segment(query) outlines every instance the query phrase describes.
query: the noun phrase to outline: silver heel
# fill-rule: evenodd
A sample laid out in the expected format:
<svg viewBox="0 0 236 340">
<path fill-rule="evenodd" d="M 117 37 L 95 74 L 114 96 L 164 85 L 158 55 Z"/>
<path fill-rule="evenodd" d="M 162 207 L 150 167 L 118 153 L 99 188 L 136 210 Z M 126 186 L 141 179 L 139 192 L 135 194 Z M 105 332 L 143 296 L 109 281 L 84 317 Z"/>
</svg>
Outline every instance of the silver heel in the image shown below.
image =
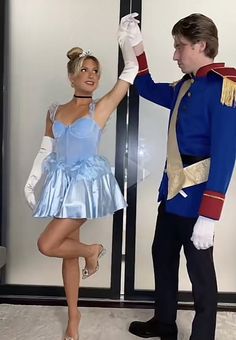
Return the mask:
<svg viewBox="0 0 236 340">
<path fill-rule="evenodd" d="M 79 340 L 79 337 L 74 338 L 69 336 L 65 336 L 64 339 L 65 340 Z"/>
<path fill-rule="evenodd" d="M 82 268 L 82 279 L 86 279 L 97 272 L 99 269 L 99 264 L 97 260 L 97 264 L 97 265 L 94 272 L 89 272 L 88 268 L 86 266 L 83 270 Z M 104 245 L 100 245 L 102 248 L 98 255 L 97 259 L 98 260 L 103 256 L 106 254 L 106 249 L 102 246 Z"/>
</svg>

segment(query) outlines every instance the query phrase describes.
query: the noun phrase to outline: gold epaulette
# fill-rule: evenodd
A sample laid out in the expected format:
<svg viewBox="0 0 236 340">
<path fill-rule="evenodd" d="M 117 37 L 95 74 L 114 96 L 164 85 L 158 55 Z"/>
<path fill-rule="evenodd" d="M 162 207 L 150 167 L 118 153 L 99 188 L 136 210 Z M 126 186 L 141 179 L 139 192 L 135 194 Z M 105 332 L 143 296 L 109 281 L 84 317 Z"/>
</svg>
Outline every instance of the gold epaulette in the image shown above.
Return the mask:
<svg viewBox="0 0 236 340">
<path fill-rule="evenodd" d="M 234 107 L 236 107 L 236 69 L 234 68 L 225 67 L 222 67 L 214 69 L 211 71 L 217 74 L 223 78 L 222 90 L 221 95 L 221 103 L 227 106 Z"/>
<path fill-rule="evenodd" d="M 221 97 L 221 103 L 232 107 L 232 106 L 236 106 L 236 82 L 233 81 L 226 77 L 224 77 L 223 81 Z"/>
</svg>

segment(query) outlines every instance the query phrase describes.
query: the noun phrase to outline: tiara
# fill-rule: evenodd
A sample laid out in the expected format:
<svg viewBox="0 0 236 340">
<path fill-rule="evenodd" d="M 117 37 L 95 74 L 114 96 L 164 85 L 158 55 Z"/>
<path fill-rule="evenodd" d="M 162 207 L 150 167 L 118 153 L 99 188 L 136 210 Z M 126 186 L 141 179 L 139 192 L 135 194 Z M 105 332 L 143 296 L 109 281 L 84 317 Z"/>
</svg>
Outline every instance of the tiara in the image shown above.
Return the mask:
<svg viewBox="0 0 236 340">
<path fill-rule="evenodd" d="M 83 51 L 80 55 L 79 57 L 81 58 L 82 57 L 88 56 L 92 56 L 92 52 L 90 50 L 86 51 L 83 50 Z"/>
</svg>

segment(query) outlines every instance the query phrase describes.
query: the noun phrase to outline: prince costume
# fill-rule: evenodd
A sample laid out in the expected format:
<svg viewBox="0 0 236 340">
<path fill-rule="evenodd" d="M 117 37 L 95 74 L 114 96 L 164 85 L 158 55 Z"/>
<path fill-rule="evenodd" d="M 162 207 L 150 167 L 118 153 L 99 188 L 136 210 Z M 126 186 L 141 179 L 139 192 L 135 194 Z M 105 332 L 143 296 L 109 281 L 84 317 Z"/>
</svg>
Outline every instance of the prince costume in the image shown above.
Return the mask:
<svg viewBox="0 0 236 340">
<path fill-rule="evenodd" d="M 196 313 L 193 322 L 191 340 L 214 339 L 215 334 L 217 303 L 217 286 L 213 258 L 213 247 L 202 250 L 196 249 L 191 240 L 194 225 L 200 215 L 215 220 L 219 220 L 224 202 L 226 193 L 234 167 L 236 152 L 236 69 L 225 67 L 223 63 L 215 63 L 207 65 L 199 69 L 196 75 L 187 74 L 179 81 L 173 84 L 165 83 L 155 83 L 150 76 L 144 52 L 137 57 L 139 64 L 139 73 L 134 82 L 139 94 L 146 99 L 164 107 L 170 110 L 170 116 L 168 133 L 167 156 L 163 177 L 160 185 L 158 201 L 160 202 L 152 251 L 155 279 L 155 316 L 147 322 L 132 322 L 129 329 L 131 333 L 143 337 L 161 336 L 161 340 L 177 340 L 177 329 L 176 320 L 178 296 L 178 276 L 180 251 L 183 246 L 187 262 L 187 269 L 191 281 Z"/>
</svg>

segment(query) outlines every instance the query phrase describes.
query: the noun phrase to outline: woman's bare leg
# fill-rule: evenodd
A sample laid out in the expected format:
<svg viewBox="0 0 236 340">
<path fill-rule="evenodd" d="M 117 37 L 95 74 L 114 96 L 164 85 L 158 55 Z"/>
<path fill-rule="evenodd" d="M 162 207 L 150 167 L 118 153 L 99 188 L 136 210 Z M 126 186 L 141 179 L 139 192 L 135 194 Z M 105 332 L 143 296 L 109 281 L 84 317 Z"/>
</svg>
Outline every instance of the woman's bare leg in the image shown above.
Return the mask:
<svg viewBox="0 0 236 340">
<path fill-rule="evenodd" d="M 68 323 L 65 335 L 71 337 L 76 340 L 77 340 L 78 334 L 78 330 L 80 319 L 80 313 L 77 306 L 79 295 L 80 276 L 79 259 L 77 258 L 73 258 L 69 259 L 63 259 L 62 268 L 62 273 L 65 291 L 67 300 L 68 308 Z M 79 242 L 80 240 L 79 233 L 80 235 L 80 229 L 77 229 L 69 235 L 69 239 L 70 238 Z"/>
<path fill-rule="evenodd" d="M 70 334 L 76 339 L 80 317 L 77 307 L 79 284 L 80 276 L 78 258 L 83 256 L 86 260 L 90 274 L 96 272 L 99 253 L 100 253 L 103 247 L 99 244 L 88 245 L 80 242 L 79 236 L 75 237 L 77 231 L 79 234 L 79 229 L 86 220 L 84 219 L 58 219 L 54 218 L 48 225 L 44 231 L 40 236 L 38 242 L 38 247 L 41 253 L 47 256 L 63 258 L 63 278 L 68 304 L 68 313 L 69 317 L 67 330 L 68 336 L 72 337 Z"/>
<path fill-rule="evenodd" d="M 88 245 L 80 242 L 80 241 L 67 237 L 72 233 L 80 227 L 86 220 L 84 219 L 56 219 L 54 218 L 48 225 L 44 231 L 41 235 L 38 241 L 38 247 L 41 253 L 47 256 L 68 259 L 82 257 L 86 258 L 86 262 L 88 265 L 90 272 L 95 272 L 97 265 L 97 259 L 102 247 L 100 244 L 94 244 Z"/>
</svg>

